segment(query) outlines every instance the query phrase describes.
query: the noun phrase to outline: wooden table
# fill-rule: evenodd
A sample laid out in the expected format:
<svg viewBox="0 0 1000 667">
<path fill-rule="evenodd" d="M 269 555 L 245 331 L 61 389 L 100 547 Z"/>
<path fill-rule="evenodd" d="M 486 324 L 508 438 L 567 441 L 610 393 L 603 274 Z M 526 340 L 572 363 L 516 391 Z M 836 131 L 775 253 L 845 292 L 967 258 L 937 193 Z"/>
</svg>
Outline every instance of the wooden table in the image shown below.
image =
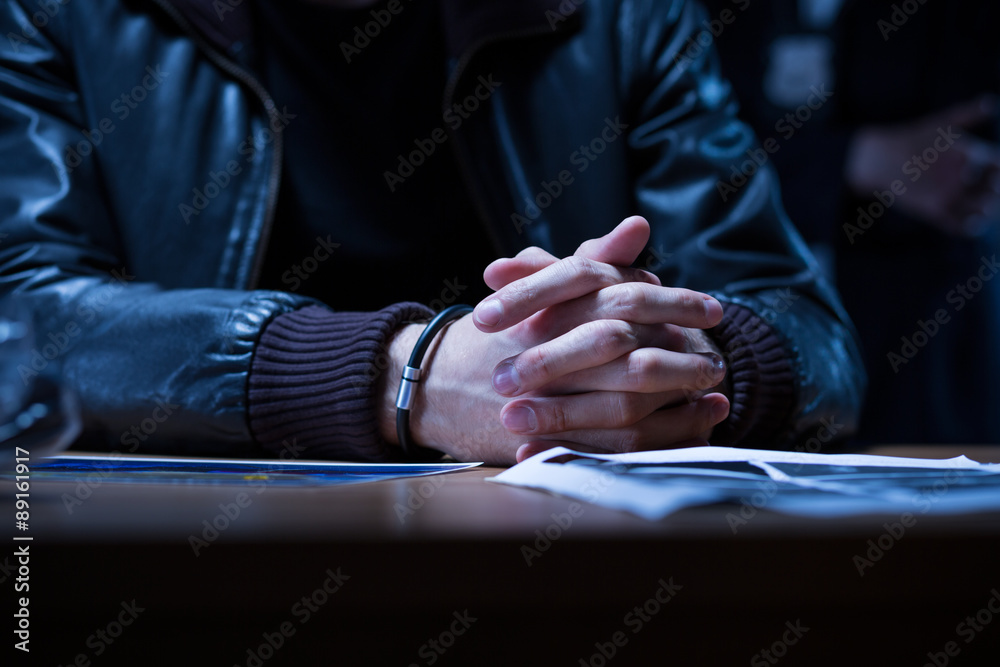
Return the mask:
<svg viewBox="0 0 1000 667">
<path fill-rule="evenodd" d="M 795 518 L 759 510 L 734 532 L 727 517 L 740 509 L 730 505 L 686 510 L 657 523 L 538 492 L 485 482 L 498 470 L 481 468 L 442 476 L 328 488 L 147 485 L 87 484 L 89 495 L 68 483 L 38 482 L 32 486 L 31 598 L 32 642 L 32 664 L 322 665 L 660 665 L 850 665 L 999 664 L 1000 638 L 1000 592 L 1000 512 L 946 517 L 918 513 L 904 526 L 900 516 L 869 516 L 832 520 Z M 978 460 L 1000 462 L 1000 448 L 884 448 L 876 453 L 931 456 L 964 452 Z M 960 625 L 970 615 L 980 630 Z M 871 561 L 859 575 L 858 557 Z"/>
</svg>

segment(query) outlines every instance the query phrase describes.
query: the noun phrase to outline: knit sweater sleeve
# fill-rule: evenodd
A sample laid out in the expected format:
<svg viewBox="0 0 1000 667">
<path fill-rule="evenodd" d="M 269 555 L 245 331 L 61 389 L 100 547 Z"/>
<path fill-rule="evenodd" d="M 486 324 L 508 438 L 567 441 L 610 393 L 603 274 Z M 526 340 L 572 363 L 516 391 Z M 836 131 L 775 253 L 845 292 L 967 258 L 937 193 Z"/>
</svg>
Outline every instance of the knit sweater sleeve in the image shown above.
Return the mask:
<svg viewBox="0 0 1000 667">
<path fill-rule="evenodd" d="M 399 303 L 375 312 L 335 312 L 319 306 L 311 306 L 278 316 L 267 325 L 257 345 L 248 384 L 248 408 L 251 433 L 266 450 L 277 453 L 293 444 L 303 458 L 381 461 L 399 460 L 401 455 L 379 437 L 377 419 L 376 390 L 379 376 L 389 367 L 387 344 L 393 332 L 404 323 L 427 320 L 431 310 L 414 303 Z"/>
<path fill-rule="evenodd" d="M 723 321 L 709 332 L 722 351 L 727 364 L 732 391 L 730 415 L 713 430 L 712 444 L 773 447 L 773 441 L 785 428 L 796 401 L 796 384 L 792 352 L 787 348 L 779 334 L 750 309 L 731 303 L 726 305 Z"/>
</svg>

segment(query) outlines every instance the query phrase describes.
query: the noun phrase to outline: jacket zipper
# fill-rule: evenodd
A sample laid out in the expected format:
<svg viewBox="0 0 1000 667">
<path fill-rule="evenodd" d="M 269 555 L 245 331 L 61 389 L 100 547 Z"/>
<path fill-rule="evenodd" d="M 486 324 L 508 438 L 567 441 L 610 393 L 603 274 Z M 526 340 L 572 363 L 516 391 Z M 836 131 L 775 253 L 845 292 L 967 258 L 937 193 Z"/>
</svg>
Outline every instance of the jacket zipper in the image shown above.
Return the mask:
<svg viewBox="0 0 1000 667">
<path fill-rule="evenodd" d="M 280 118 L 274 100 L 257 78 L 248 71 L 220 53 L 201 36 L 181 13 L 167 0 L 152 0 L 152 2 L 165 12 L 208 58 L 212 63 L 244 85 L 256 96 L 263 106 L 272 127 L 280 127 Z M 281 132 L 272 132 L 274 141 L 264 218 L 254 256 L 248 283 L 242 287 L 252 289 L 258 284 L 262 270 L 267 247 L 272 230 L 281 178 L 283 154 L 283 136 Z"/>
</svg>

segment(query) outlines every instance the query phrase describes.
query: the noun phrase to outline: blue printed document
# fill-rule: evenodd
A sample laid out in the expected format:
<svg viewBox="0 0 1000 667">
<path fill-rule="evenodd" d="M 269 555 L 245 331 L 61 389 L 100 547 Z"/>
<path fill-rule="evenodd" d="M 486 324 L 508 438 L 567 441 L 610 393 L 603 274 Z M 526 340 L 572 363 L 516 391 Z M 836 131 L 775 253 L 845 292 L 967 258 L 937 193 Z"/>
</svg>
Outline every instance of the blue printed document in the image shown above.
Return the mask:
<svg viewBox="0 0 1000 667">
<path fill-rule="evenodd" d="M 406 477 L 424 476 L 471 468 L 482 463 L 412 463 L 384 464 L 278 460 L 123 456 L 119 455 L 71 455 L 44 458 L 32 467 L 32 481 L 50 480 L 75 481 L 95 474 L 99 475 L 102 483 L 218 484 L 259 484 L 263 481 L 270 485 L 281 486 L 323 486 L 349 484 Z"/>
</svg>

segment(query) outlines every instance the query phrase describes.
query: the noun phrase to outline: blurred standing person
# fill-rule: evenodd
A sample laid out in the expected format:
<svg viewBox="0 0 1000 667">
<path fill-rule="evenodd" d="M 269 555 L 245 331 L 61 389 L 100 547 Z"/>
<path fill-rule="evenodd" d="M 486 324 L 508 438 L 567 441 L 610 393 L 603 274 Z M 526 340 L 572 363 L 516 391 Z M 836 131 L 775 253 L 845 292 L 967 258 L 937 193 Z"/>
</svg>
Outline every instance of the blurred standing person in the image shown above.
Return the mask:
<svg viewBox="0 0 1000 667">
<path fill-rule="evenodd" d="M 836 0 L 707 0 L 711 18 L 703 30 L 717 42 L 725 75 L 732 81 L 742 107 L 741 115 L 757 131 L 762 148 L 732 168 L 730 179 L 719 183 L 719 195 L 726 200 L 761 162 L 773 160 L 779 172 L 786 209 L 837 284 L 860 333 L 870 377 L 870 389 L 859 438 L 871 442 L 999 442 L 1000 425 L 990 416 L 1000 397 L 995 378 L 1000 370 L 1000 283 L 997 273 L 999 163 L 996 92 L 1000 91 L 1000 45 L 992 33 L 1000 18 L 1000 5 L 967 0 L 945 3 Z"/>
</svg>

